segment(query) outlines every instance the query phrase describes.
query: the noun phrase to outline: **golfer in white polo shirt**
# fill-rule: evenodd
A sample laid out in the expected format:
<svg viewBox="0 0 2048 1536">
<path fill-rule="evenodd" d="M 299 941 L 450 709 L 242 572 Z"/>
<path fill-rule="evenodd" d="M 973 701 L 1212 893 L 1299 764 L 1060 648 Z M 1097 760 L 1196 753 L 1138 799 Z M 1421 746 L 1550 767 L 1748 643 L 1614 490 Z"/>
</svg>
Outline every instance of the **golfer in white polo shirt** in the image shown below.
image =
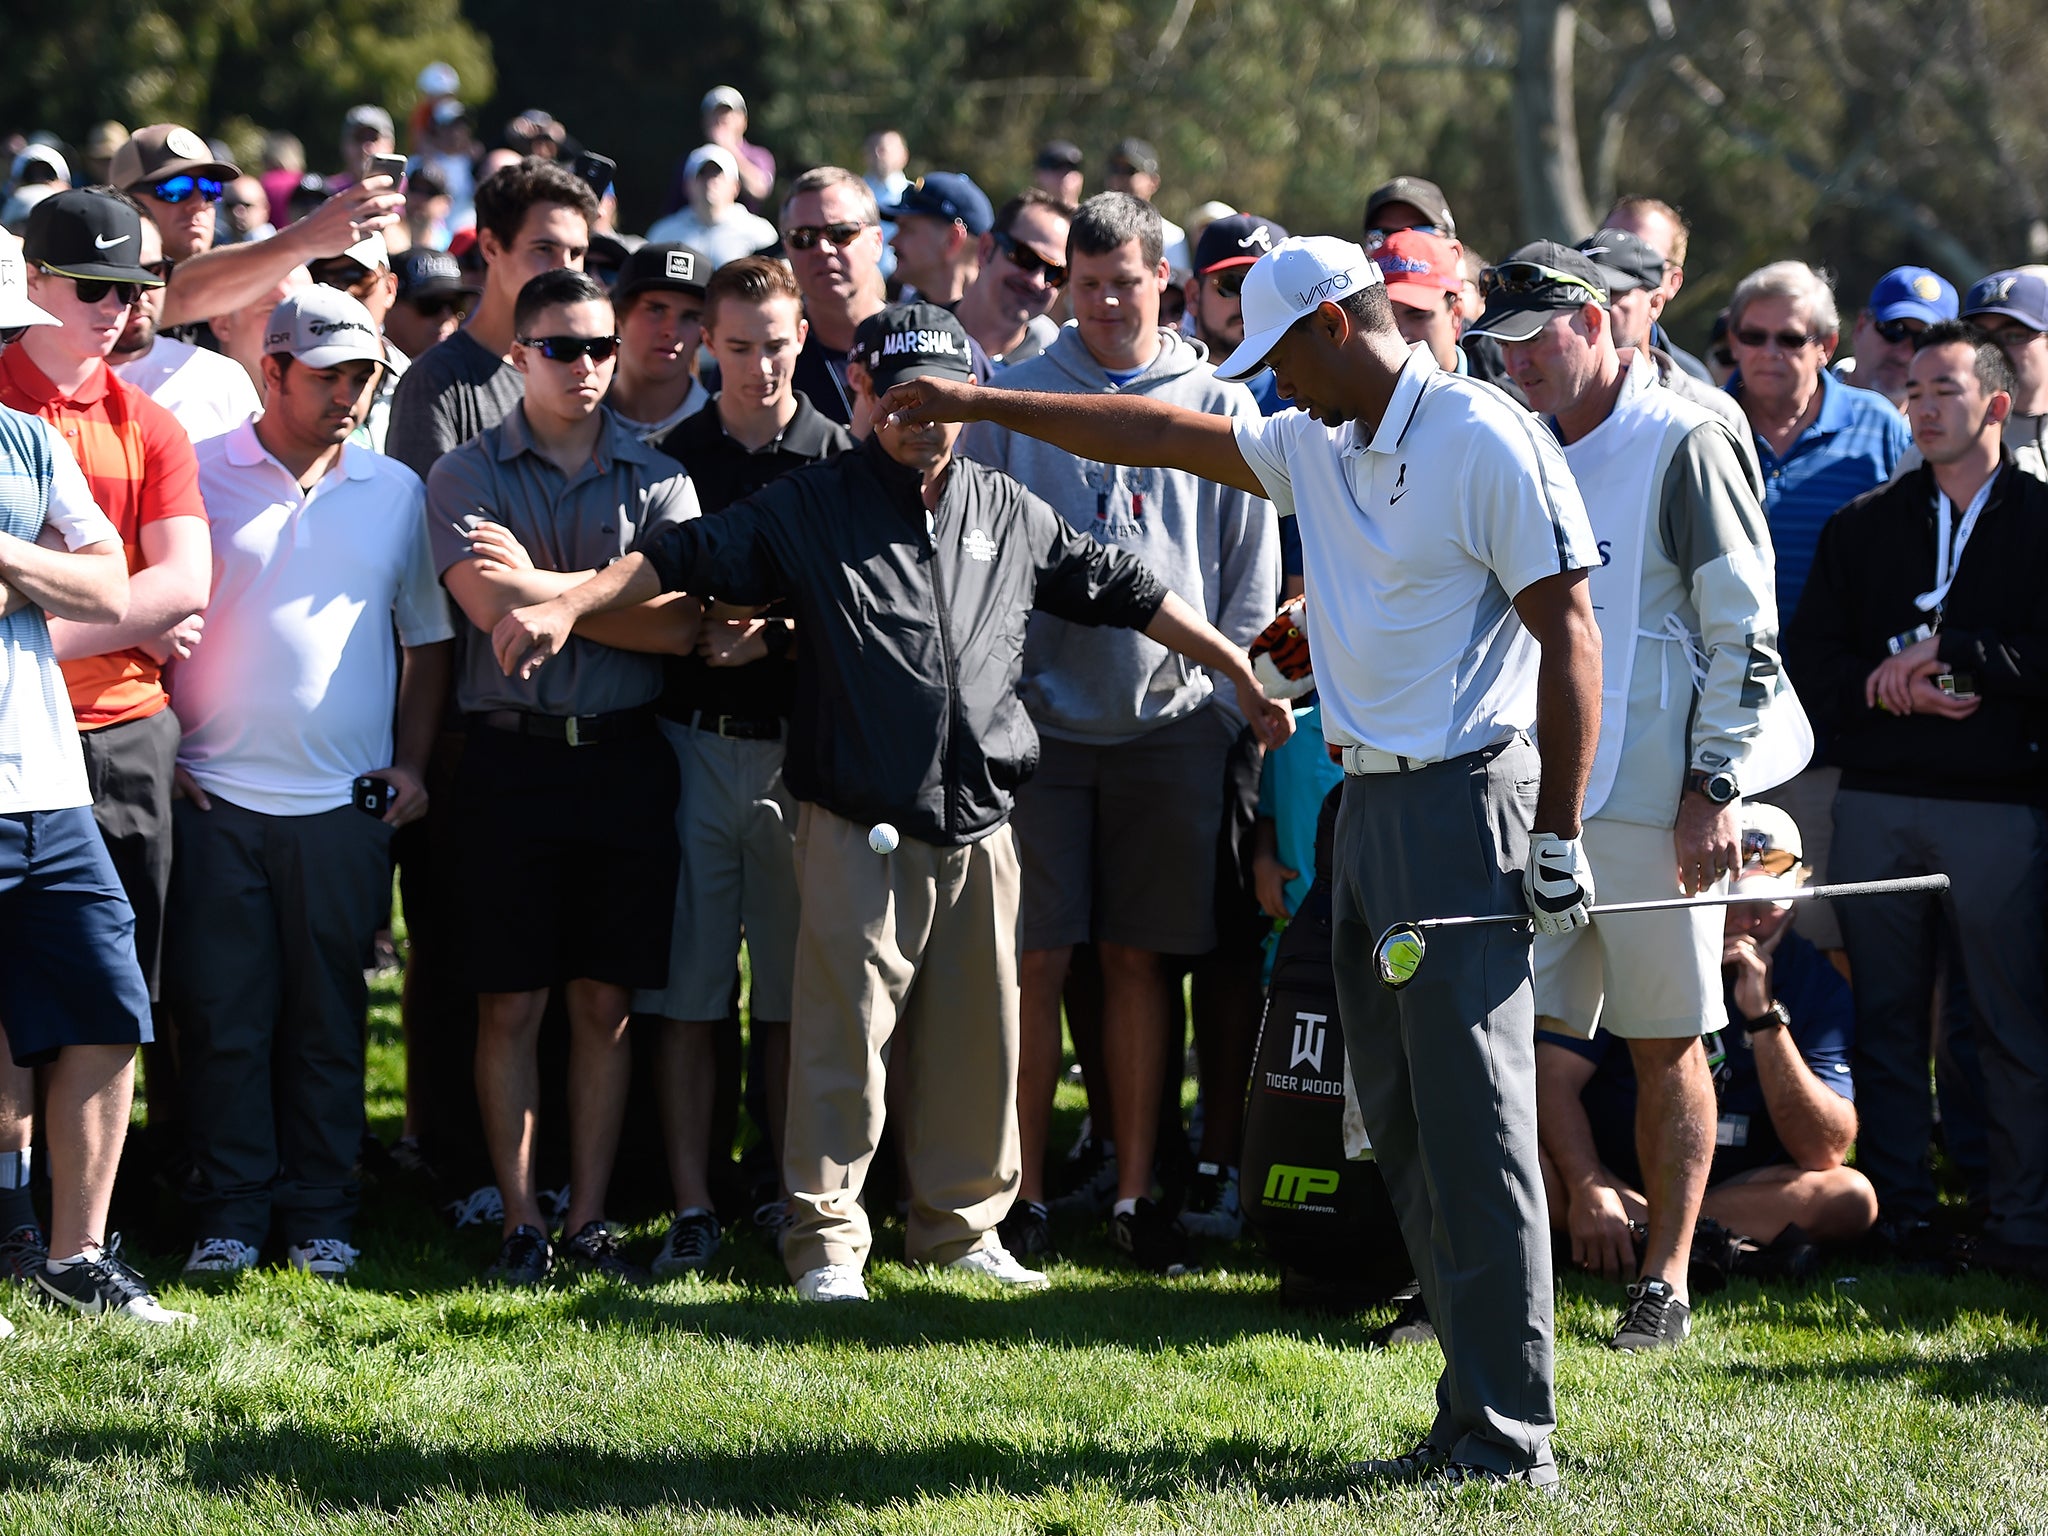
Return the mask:
<svg viewBox="0 0 2048 1536">
<path fill-rule="evenodd" d="M 1593 889 L 1579 842 L 1580 802 L 1599 731 L 1600 643 L 1584 575 L 1599 559 L 1582 502 L 1554 438 L 1495 388 L 1440 371 L 1427 349 L 1402 343 L 1376 269 L 1355 244 L 1321 236 L 1286 240 L 1253 266 L 1242 288 L 1246 339 L 1218 371 L 1232 379 L 1269 365 L 1293 411 L 1233 421 L 1130 395 L 1047 395 L 925 379 L 897 386 L 882 403 L 900 422 L 985 419 L 1088 457 L 1175 467 L 1270 498 L 1281 515 L 1299 516 L 1326 734 L 1348 773 L 1336 838 L 1336 979 L 1350 1060 L 1356 1063 L 1364 1117 L 1446 1356 L 1432 1428 L 1411 1453 L 1355 1466 L 1362 1477 L 1516 1481 L 1553 1489 L 1552 1279 L 1536 1134 L 1530 932 L 1516 924 L 1453 929 L 1432 936 L 1430 963 L 1398 994 L 1376 980 L 1374 935 L 1395 920 L 1531 910 L 1540 929 L 1561 932 L 1586 922 Z"/>
</svg>

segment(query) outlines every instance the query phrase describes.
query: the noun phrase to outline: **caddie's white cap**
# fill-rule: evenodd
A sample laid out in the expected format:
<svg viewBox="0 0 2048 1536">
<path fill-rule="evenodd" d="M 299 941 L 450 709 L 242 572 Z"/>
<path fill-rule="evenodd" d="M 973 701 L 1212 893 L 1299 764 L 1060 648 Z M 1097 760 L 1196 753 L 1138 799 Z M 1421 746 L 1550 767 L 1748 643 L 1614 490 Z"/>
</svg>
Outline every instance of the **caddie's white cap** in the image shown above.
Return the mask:
<svg viewBox="0 0 2048 1536">
<path fill-rule="evenodd" d="M 11 238 L 0 234 L 0 329 L 39 325 L 59 325 L 58 319 L 34 304 L 28 299 L 25 275 L 25 263 L 19 248 Z"/>
<path fill-rule="evenodd" d="M 1289 237 L 1251 266 L 1242 285 L 1241 297 L 1245 339 L 1217 369 L 1218 377 L 1238 381 L 1258 372 L 1271 348 L 1294 323 L 1326 302 L 1341 302 L 1357 290 L 1382 284 L 1381 274 L 1359 245 L 1334 236 Z"/>
<path fill-rule="evenodd" d="M 385 359 L 376 322 L 360 301 L 338 289 L 317 285 L 293 293 L 275 307 L 266 326 L 264 352 L 269 355 L 288 354 L 305 367 L 321 369 L 360 359 L 381 364 Z"/>
</svg>

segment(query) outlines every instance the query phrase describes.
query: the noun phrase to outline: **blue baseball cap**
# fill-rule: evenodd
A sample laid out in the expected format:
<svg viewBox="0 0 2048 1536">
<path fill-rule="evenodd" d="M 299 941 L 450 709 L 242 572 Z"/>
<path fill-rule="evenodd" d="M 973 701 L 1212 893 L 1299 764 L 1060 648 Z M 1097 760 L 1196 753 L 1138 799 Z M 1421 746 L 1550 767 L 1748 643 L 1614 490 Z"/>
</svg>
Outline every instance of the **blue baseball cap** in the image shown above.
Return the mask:
<svg viewBox="0 0 2048 1536">
<path fill-rule="evenodd" d="M 1969 290 L 1965 311 L 1967 319 L 1989 313 L 2009 317 L 2037 331 L 2048 330 L 2048 283 L 2037 272 L 2025 269 L 2008 269 L 1991 273 L 1980 279 Z"/>
<path fill-rule="evenodd" d="M 922 216 L 960 222 L 971 235 L 978 236 L 992 229 L 994 214 L 990 200 L 968 176 L 955 172 L 931 172 L 907 186 L 895 204 L 881 209 L 882 218 L 893 221 L 905 216 Z"/>
<path fill-rule="evenodd" d="M 1930 325 L 1957 318 L 1959 310 L 1958 294 L 1952 284 L 1931 269 L 1915 266 L 1900 266 L 1884 274 L 1873 287 L 1867 308 L 1874 321 L 1881 323 L 1899 319 L 1918 319 Z"/>
</svg>

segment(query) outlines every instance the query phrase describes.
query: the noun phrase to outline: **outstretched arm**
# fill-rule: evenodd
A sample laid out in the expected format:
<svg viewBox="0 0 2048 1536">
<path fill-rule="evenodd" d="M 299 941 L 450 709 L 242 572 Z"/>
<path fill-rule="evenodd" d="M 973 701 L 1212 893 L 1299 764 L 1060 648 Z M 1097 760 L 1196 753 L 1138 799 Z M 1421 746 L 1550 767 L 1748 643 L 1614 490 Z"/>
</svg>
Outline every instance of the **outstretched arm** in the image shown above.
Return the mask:
<svg viewBox="0 0 2048 1536">
<path fill-rule="evenodd" d="M 1294 727 L 1291 706 L 1268 698 L 1252 670 L 1247 655 L 1213 627 L 1195 609 L 1169 590 L 1155 615 L 1143 632 L 1151 639 L 1206 667 L 1232 679 L 1241 711 L 1262 744 L 1271 749 L 1287 741 Z"/>
<path fill-rule="evenodd" d="M 881 399 L 879 419 L 912 426 L 947 421 L 988 421 L 1018 433 L 1045 441 L 1085 459 L 1128 466 L 1177 468 L 1263 498 L 1269 493 L 1238 448 L 1233 417 L 1199 412 L 1134 395 L 1071 395 L 1000 389 L 928 377 L 897 384 Z"/>
</svg>

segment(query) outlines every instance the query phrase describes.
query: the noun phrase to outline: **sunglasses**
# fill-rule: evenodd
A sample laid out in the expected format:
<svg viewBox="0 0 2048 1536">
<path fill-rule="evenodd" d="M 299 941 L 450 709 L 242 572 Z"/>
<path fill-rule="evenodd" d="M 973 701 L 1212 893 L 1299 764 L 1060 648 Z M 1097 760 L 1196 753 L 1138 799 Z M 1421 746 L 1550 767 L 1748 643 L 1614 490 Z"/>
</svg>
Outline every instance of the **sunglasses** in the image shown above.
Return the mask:
<svg viewBox="0 0 2048 1536">
<path fill-rule="evenodd" d="M 1369 251 L 1376 249 L 1395 233 L 1414 232 L 1439 237 L 1450 238 L 1450 231 L 1433 223 L 1395 228 L 1368 227 L 1365 232 L 1365 248 Z"/>
<path fill-rule="evenodd" d="M 1608 295 L 1601 288 L 1581 277 L 1531 261 L 1509 261 L 1484 269 L 1479 280 L 1482 300 L 1489 300 L 1496 295 L 1526 295 L 1561 286 L 1579 289 L 1589 294 L 1591 302 L 1606 304 Z"/>
<path fill-rule="evenodd" d="M 1736 365 L 1736 361 L 1732 353 L 1725 348 L 1720 348 L 1713 351 L 1710 355 L 1711 360 L 1720 367 L 1732 370 Z"/>
<path fill-rule="evenodd" d="M 23 325 L 0 328 L 0 348 L 3 348 L 19 340 L 29 327 Z"/>
<path fill-rule="evenodd" d="M 1743 327 L 1732 332 L 1734 339 L 1745 348 L 1758 349 L 1774 344 L 1776 349 L 1788 353 L 1795 353 L 1824 339 L 1820 336 L 1791 331 L 1769 332 L 1761 328 Z"/>
<path fill-rule="evenodd" d="M 463 295 L 443 294 L 409 299 L 405 301 L 418 313 L 424 317 L 434 319 L 446 318 L 450 313 L 466 317 L 471 303 L 469 296 Z"/>
<path fill-rule="evenodd" d="M 1798 866 L 1799 857 L 1787 849 L 1771 846 L 1766 835 L 1759 833 L 1745 833 L 1742 839 L 1743 860 L 1745 868 L 1756 867 L 1773 876 L 1782 876 Z"/>
<path fill-rule="evenodd" d="M 1244 282 L 1251 269 L 1250 265 L 1239 265 L 1210 274 L 1209 280 L 1213 291 L 1217 296 L 1227 300 L 1240 298 Z"/>
<path fill-rule="evenodd" d="M 865 222 L 839 222 L 821 226 L 799 226 L 785 232 L 784 243 L 792 251 L 810 251 L 822 243 L 828 243 L 836 249 L 844 250 L 866 230 L 875 226 Z"/>
<path fill-rule="evenodd" d="M 162 258 L 157 261 L 142 263 L 143 269 L 162 282 L 168 282 L 176 264 L 170 258 Z"/>
<path fill-rule="evenodd" d="M 1891 344 L 1897 344 L 1908 340 L 1926 328 L 1925 322 L 1909 319 L 1894 319 L 1874 323 L 1873 328 L 1884 341 Z"/>
<path fill-rule="evenodd" d="M 182 204 L 196 193 L 207 204 L 217 203 L 224 194 L 224 183 L 216 179 L 195 177 L 186 173 L 166 178 L 145 188 L 158 201 L 172 205 Z"/>
<path fill-rule="evenodd" d="M 316 284 L 345 292 L 359 298 L 372 287 L 376 279 L 382 276 L 382 269 L 366 269 L 351 259 L 331 265 L 323 265 L 309 270 Z"/>
<path fill-rule="evenodd" d="M 137 282 L 80 277 L 44 263 L 38 269 L 49 275 L 65 277 L 74 283 L 79 300 L 85 304 L 99 304 L 111 291 L 122 306 L 133 306 L 142 286 Z"/>
<path fill-rule="evenodd" d="M 602 364 L 612 358 L 621 344 L 618 336 L 584 337 L 563 335 L 533 338 L 518 338 L 520 344 L 534 349 L 550 362 L 569 363 L 586 356 L 596 363 Z"/>
<path fill-rule="evenodd" d="M 1067 266 L 1048 261 L 1037 252 L 1007 233 L 998 232 L 992 235 L 993 241 L 1006 258 L 1026 277 L 1042 271 L 1047 285 L 1054 288 L 1062 287 L 1069 277 Z"/>
</svg>

